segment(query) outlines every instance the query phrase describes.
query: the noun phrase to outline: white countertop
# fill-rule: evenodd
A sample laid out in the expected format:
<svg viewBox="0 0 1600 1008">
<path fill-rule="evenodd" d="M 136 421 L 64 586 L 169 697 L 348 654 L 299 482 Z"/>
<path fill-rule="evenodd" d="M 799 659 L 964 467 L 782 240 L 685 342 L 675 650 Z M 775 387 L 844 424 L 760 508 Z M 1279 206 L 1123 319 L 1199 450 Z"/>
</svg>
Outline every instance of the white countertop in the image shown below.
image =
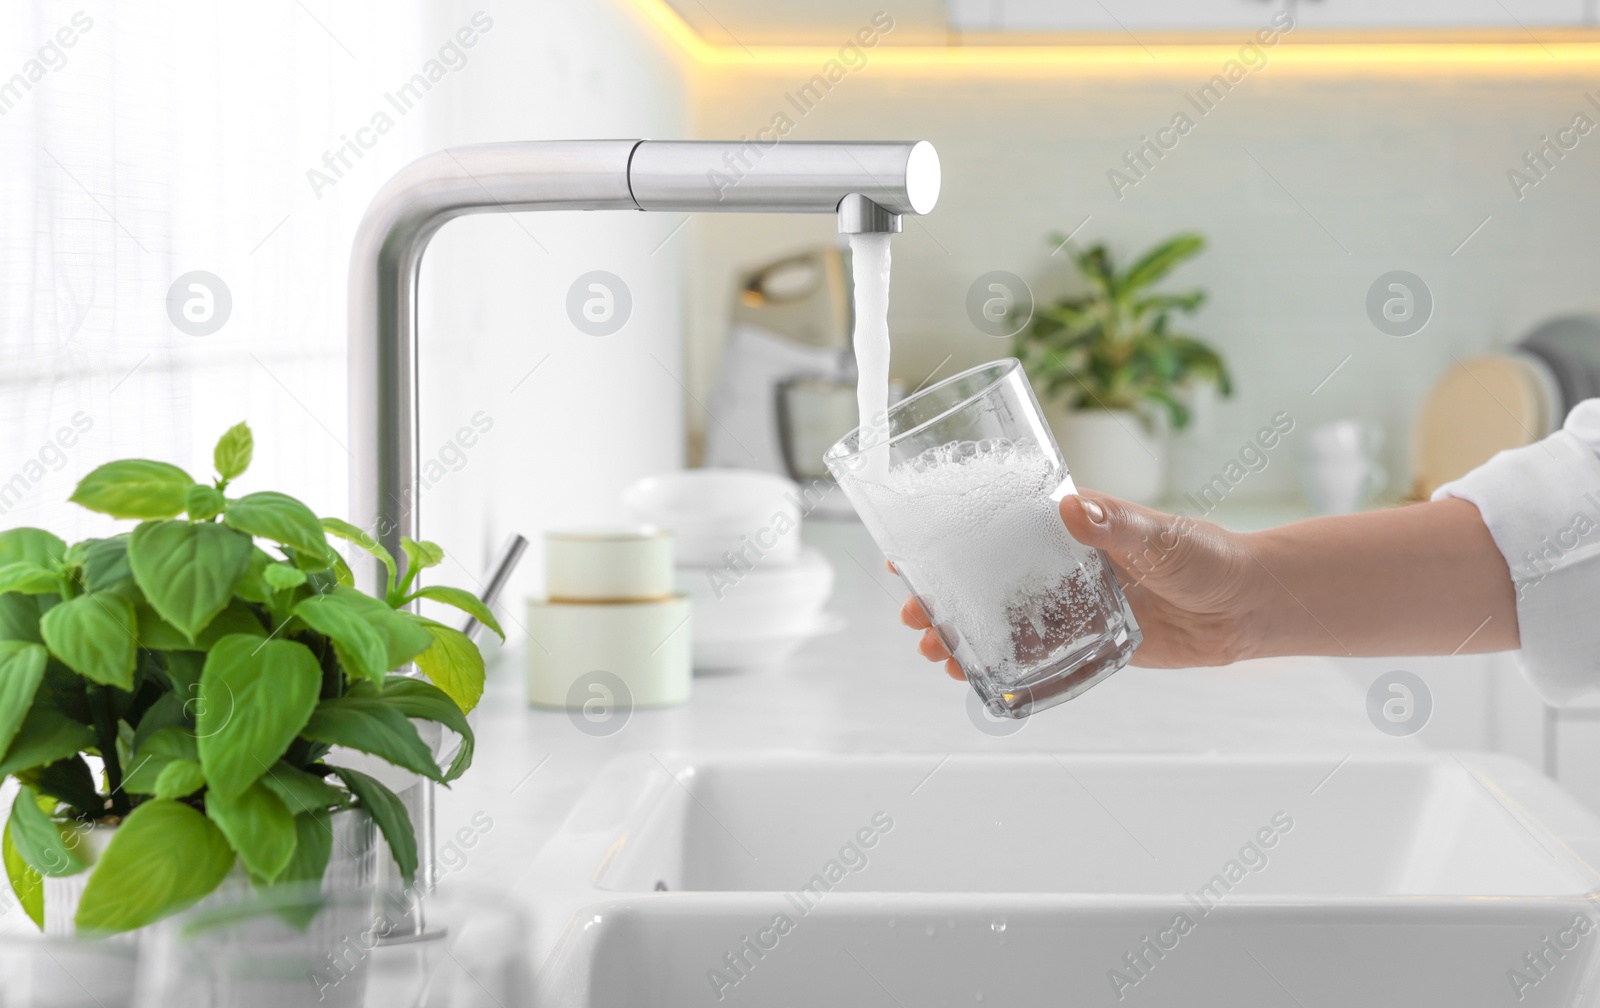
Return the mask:
<svg viewBox="0 0 1600 1008">
<path fill-rule="evenodd" d="M 529 709 L 524 702 L 523 654 L 514 647 L 494 657 L 485 699 L 472 717 L 479 740 L 473 768 L 438 799 L 436 825 L 441 845 L 481 812 L 494 822 L 472 849 L 450 859 L 464 884 L 489 886 L 523 905 L 540 898 L 520 885 L 531 859 L 559 826 L 600 765 L 624 752 L 759 750 L 924 752 L 1048 750 L 1062 752 L 1308 752 L 1332 755 L 1411 748 L 1416 743 L 1384 736 L 1367 719 L 1364 695 L 1332 662 L 1320 659 L 1266 660 L 1207 670 L 1123 670 L 1080 697 L 1028 719 L 1012 735 L 988 735 L 969 720 L 966 685 L 951 680 L 915 652 L 916 635 L 897 622 L 904 593 L 859 523 L 811 521 L 806 527 L 806 541 L 824 550 L 837 567 L 838 583 L 828 610 L 847 616 L 849 626 L 838 634 L 812 640 L 784 666 L 743 674 L 696 678 L 694 698 L 679 708 L 634 711 L 619 732 L 602 738 L 581 733 L 564 712 Z"/>
</svg>

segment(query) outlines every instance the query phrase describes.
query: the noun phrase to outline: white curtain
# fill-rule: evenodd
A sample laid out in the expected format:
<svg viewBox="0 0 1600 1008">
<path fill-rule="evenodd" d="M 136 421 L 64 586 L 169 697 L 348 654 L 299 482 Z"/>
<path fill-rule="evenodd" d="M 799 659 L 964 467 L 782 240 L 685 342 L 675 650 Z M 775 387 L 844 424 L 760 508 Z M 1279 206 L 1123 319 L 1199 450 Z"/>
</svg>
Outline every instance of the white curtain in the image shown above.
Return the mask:
<svg viewBox="0 0 1600 1008">
<path fill-rule="evenodd" d="M 355 222 L 377 185 L 427 145 L 421 110 L 401 115 L 385 98 L 425 62 L 423 0 L 284 0 L 255 4 L 161 0 L 10 0 L 0 18 L 0 528 L 39 523 L 71 537 L 105 529 L 103 521 L 64 504 L 79 476 L 104 460 L 135 455 L 177 462 L 198 478 L 210 476 L 210 445 L 226 426 L 248 419 L 257 434 L 257 459 L 244 489 L 276 488 L 302 497 L 322 514 L 343 513 L 346 499 L 344 288 L 349 245 Z M 221 279 L 232 301 L 221 328 L 185 331 L 168 316 L 168 293 L 177 279 L 196 270 Z M 180 293 L 192 318 L 222 320 L 220 288 L 207 280 Z M 391 120 L 387 132 L 367 130 L 381 112 Z"/>
</svg>

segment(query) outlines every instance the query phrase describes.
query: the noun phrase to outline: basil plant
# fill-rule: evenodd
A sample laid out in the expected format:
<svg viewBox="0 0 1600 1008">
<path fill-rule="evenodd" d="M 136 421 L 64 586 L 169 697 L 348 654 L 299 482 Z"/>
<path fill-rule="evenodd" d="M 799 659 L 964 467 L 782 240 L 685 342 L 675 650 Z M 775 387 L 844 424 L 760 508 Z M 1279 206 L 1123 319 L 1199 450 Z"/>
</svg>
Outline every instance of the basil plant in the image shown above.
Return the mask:
<svg viewBox="0 0 1600 1008">
<path fill-rule="evenodd" d="M 369 812 L 409 882 L 418 862 L 414 828 L 397 796 L 371 776 L 326 761 L 334 746 L 364 752 L 444 785 L 470 765 L 474 738 L 465 716 L 482 696 L 485 663 L 475 644 L 461 632 L 407 610 L 417 599 L 430 599 L 465 611 L 504 637 L 495 619 L 476 595 L 416 580 L 444 556 L 433 543 L 404 540 L 406 571 L 368 533 L 338 519 L 320 519 L 300 501 L 268 490 L 231 497 L 230 486 L 249 466 L 254 443 L 244 423 L 227 432 L 215 448 L 216 480 L 202 484 L 169 463 L 132 459 L 103 465 L 80 481 L 71 500 L 91 510 L 140 523 L 129 532 L 69 545 L 45 530 L 22 528 L 0 533 L 0 776 L 20 784 L 3 831 L 3 863 L 16 898 L 35 923 L 43 927 L 43 879 L 90 871 L 74 921 L 82 933 L 116 933 L 144 926 L 198 902 L 240 866 L 257 887 L 305 885 L 322 879 L 332 848 L 331 814 L 355 807 Z M 381 598 L 356 590 L 349 567 L 327 540 L 328 532 L 374 555 L 388 573 Z M 435 721 L 462 738 L 453 762 L 441 768 L 411 720 Z M 116 829 L 91 867 L 85 835 L 108 825 Z M 413 661 L 427 679 L 392 674 Z"/>
</svg>

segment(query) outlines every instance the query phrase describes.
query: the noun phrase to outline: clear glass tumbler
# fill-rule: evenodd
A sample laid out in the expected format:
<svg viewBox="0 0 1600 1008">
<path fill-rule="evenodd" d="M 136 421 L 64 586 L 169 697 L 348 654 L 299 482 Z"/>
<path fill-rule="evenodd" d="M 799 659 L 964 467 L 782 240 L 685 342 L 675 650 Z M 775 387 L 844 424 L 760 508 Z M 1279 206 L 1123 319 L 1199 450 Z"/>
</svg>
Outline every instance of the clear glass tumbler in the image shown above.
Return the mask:
<svg viewBox="0 0 1600 1008">
<path fill-rule="evenodd" d="M 926 612 L 987 708 L 997 716 L 1020 718 L 1072 698 L 1124 666 L 1143 637 L 1103 553 L 1072 540 L 1059 518 L 1058 501 L 1076 490 L 1019 360 L 1004 359 L 968 370 L 897 403 L 888 410 L 886 439 L 862 448 L 860 427 L 829 449 L 824 460 L 877 543 Z"/>
</svg>

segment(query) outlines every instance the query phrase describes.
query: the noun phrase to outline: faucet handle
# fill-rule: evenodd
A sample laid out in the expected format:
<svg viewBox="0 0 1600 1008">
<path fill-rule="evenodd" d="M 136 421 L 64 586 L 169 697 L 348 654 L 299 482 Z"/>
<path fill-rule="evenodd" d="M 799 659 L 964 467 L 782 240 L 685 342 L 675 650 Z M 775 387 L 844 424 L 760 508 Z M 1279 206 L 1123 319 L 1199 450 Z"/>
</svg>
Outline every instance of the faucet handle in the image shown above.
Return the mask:
<svg viewBox="0 0 1600 1008">
<path fill-rule="evenodd" d="M 513 533 L 501 548 L 490 567 L 486 585 L 480 597 L 485 606 L 492 608 L 529 545 L 527 538 L 518 533 Z M 483 625 L 474 618 L 468 618 L 461 628 L 461 632 L 475 641 L 482 631 Z"/>
</svg>

